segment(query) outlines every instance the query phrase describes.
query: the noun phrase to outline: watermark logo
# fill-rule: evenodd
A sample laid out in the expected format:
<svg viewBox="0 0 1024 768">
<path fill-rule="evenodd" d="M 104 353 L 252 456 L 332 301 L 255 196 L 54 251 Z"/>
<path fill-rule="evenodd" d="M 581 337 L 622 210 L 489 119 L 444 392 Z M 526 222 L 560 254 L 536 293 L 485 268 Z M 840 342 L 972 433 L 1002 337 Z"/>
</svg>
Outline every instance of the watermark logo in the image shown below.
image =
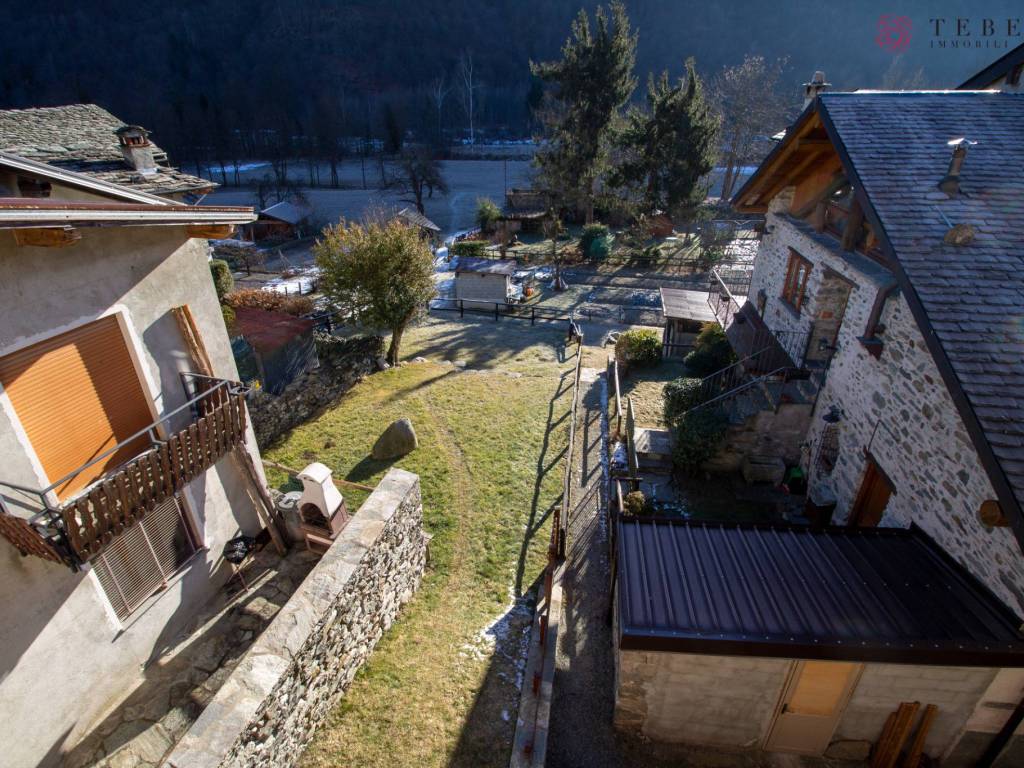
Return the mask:
<svg viewBox="0 0 1024 768">
<path fill-rule="evenodd" d="M 905 50 L 910 44 L 912 23 L 910 18 L 906 16 L 893 14 L 882 14 L 877 23 L 877 34 L 874 41 L 881 49 L 895 53 L 899 53 Z"/>
</svg>

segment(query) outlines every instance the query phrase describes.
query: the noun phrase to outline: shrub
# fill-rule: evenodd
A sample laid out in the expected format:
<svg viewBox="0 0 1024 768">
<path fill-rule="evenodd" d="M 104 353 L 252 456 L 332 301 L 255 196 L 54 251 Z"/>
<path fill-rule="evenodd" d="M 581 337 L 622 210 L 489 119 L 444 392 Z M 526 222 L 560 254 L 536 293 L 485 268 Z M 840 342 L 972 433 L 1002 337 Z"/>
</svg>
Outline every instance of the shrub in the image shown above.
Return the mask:
<svg viewBox="0 0 1024 768">
<path fill-rule="evenodd" d="M 632 329 L 624 332 L 620 335 L 615 348 L 616 356 L 620 361 L 639 366 L 653 366 L 660 362 L 662 350 L 661 336 L 654 329 Z"/>
<path fill-rule="evenodd" d="M 646 497 L 642 491 L 632 491 L 625 496 L 623 500 L 623 513 L 627 515 L 638 516 L 648 514 L 650 510 Z"/>
<path fill-rule="evenodd" d="M 673 454 L 673 462 L 677 470 L 691 475 L 706 461 L 714 457 L 728 425 L 728 421 L 722 409 L 707 407 L 688 414 L 680 420 L 676 430 L 675 443 Z"/>
<path fill-rule="evenodd" d="M 222 315 L 225 326 L 228 332 L 229 336 L 233 336 L 235 333 L 235 327 L 236 317 L 234 309 L 227 305 L 221 305 Z"/>
<path fill-rule="evenodd" d="M 706 376 L 727 366 L 735 361 L 735 356 L 723 329 L 716 323 L 709 323 L 704 324 L 694 343 L 694 349 L 685 357 L 684 362 L 691 372 L 698 376 Z"/>
<path fill-rule="evenodd" d="M 485 197 L 477 198 L 476 220 L 478 225 L 482 231 L 487 232 L 492 231 L 494 226 L 501 217 L 501 211 L 497 204 L 489 198 Z"/>
<path fill-rule="evenodd" d="M 663 390 L 663 411 L 664 421 L 668 424 L 675 424 L 680 417 L 687 411 L 703 402 L 704 398 L 700 379 L 694 378 L 682 377 L 666 383 Z"/>
<path fill-rule="evenodd" d="M 584 257 L 588 259 L 604 259 L 610 254 L 611 243 L 608 226 L 598 223 L 585 226 L 582 232 L 579 244 L 580 250 Z"/>
<path fill-rule="evenodd" d="M 299 316 L 312 313 L 314 309 L 314 304 L 312 298 L 305 296 L 287 296 L 277 292 L 258 289 L 241 289 L 227 294 L 224 298 L 224 303 L 230 307 L 236 309 L 241 307 L 280 312 L 292 315 Z"/>
<path fill-rule="evenodd" d="M 225 296 L 234 289 L 234 282 L 228 262 L 221 259 L 212 259 L 209 264 L 218 301 L 223 302 Z"/>
<path fill-rule="evenodd" d="M 486 257 L 486 249 L 489 245 L 489 242 L 485 240 L 464 240 L 453 243 L 450 249 L 450 254 L 454 256 L 477 257 Z"/>
</svg>

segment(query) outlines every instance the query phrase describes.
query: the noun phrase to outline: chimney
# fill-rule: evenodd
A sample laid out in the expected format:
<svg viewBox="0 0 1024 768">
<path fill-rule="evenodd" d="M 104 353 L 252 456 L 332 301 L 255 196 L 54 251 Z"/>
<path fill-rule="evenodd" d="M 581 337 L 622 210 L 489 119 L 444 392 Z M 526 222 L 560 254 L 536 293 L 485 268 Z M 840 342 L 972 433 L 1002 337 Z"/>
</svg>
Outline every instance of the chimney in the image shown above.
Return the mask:
<svg viewBox="0 0 1024 768">
<path fill-rule="evenodd" d="M 961 171 L 969 146 L 977 143 L 961 137 L 947 142 L 947 146 L 952 146 L 953 150 L 946 176 L 938 184 L 939 189 L 951 198 L 956 196 L 959 192 Z"/>
<path fill-rule="evenodd" d="M 832 85 L 825 81 L 825 72 L 816 70 L 811 81 L 803 84 L 804 98 L 803 108 L 806 108 L 808 104 L 821 93 Z"/>
<path fill-rule="evenodd" d="M 152 146 L 148 139 L 148 131 L 140 126 L 130 125 L 124 125 L 115 132 L 118 138 L 121 151 L 126 161 L 134 170 L 143 175 L 150 175 L 157 172 L 157 167 Z"/>
</svg>

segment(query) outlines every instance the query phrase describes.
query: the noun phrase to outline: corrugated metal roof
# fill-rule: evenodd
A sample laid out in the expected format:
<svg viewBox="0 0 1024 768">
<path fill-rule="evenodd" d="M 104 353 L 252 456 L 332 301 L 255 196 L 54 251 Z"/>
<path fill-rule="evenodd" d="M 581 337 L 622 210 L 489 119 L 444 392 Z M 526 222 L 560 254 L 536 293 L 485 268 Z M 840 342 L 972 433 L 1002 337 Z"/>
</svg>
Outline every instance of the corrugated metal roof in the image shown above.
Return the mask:
<svg viewBox="0 0 1024 768">
<path fill-rule="evenodd" d="M 666 317 L 693 320 L 703 322 L 716 322 L 716 317 L 708 302 L 708 292 L 691 290 L 666 288 L 660 288 L 663 312 Z"/>
<path fill-rule="evenodd" d="M 1017 617 L 918 530 L 785 527 L 691 522 L 680 520 L 624 518 L 618 523 L 617 582 L 620 648 L 701 653 L 974 666 L 1024 666 L 1024 642 Z"/>
<path fill-rule="evenodd" d="M 424 215 L 412 208 L 406 207 L 397 212 L 394 218 L 399 218 L 416 227 L 431 231 L 440 232 L 440 227 L 433 222 Z"/>
</svg>

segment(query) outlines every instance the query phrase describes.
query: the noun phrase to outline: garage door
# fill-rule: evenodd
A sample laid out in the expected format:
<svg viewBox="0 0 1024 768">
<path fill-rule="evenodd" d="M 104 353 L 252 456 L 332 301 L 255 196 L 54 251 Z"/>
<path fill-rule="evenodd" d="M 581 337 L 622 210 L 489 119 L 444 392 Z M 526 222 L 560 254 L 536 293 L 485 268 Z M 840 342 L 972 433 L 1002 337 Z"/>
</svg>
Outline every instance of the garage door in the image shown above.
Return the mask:
<svg viewBox="0 0 1024 768">
<path fill-rule="evenodd" d="M 141 383 L 116 317 L 109 316 L 0 358 L 0 381 L 50 482 L 57 481 L 147 426 L 153 420 Z M 56 488 L 59 498 L 64 499 L 89 484 L 107 469 L 126 461 L 149 444 L 144 436 Z"/>
</svg>

